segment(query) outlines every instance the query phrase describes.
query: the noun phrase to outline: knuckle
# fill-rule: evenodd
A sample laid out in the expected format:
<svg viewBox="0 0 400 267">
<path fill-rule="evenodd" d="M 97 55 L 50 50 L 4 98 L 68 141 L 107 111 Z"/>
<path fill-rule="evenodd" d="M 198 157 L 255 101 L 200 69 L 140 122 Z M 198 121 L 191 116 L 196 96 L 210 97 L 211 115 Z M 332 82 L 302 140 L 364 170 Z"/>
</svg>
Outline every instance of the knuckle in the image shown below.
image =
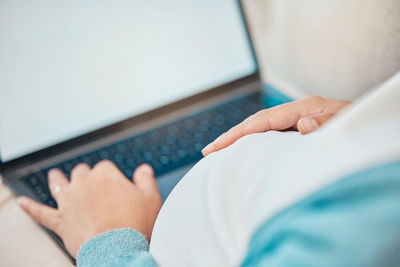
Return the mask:
<svg viewBox="0 0 400 267">
<path fill-rule="evenodd" d="M 308 114 L 313 113 L 317 113 L 321 112 L 326 108 L 327 104 L 327 99 L 324 98 L 319 96 L 313 95 L 312 96 L 308 96 L 305 98 L 304 99 L 304 103 L 301 104 L 305 104 L 305 110 L 306 110 Z"/>
<path fill-rule="evenodd" d="M 159 194 L 158 190 L 154 190 L 154 191 L 148 193 L 147 198 L 148 196 L 148 203 L 154 203 L 152 204 L 159 206 L 157 205 L 162 204 L 162 199 L 160 193 Z"/>
<path fill-rule="evenodd" d="M 263 109 L 265 110 L 261 110 L 256 113 L 257 122 L 258 121 L 264 121 L 269 118 L 269 115 L 274 113 L 273 112 L 271 109 Z"/>
<path fill-rule="evenodd" d="M 265 110 L 261 110 L 257 112 L 249 117 L 249 122 L 253 123 L 254 122 L 258 122 L 264 120 L 265 120 L 265 119 L 269 113 L 271 111 L 268 109 L 263 109 Z"/>
<path fill-rule="evenodd" d="M 246 123 L 241 127 L 240 132 L 239 131 L 241 137 L 247 134 L 252 131 L 252 123 L 248 122 L 250 123 Z"/>
<path fill-rule="evenodd" d="M 324 102 L 325 99 L 323 97 L 315 95 L 309 95 L 311 96 L 307 96 L 302 99 L 304 101 L 308 102 L 319 103 Z"/>
<path fill-rule="evenodd" d="M 249 116 L 242 121 L 242 122 L 237 125 L 238 127 L 242 127 L 242 126 L 252 120 L 252 116 L 254 115 L 251 115 Z"/>
<path fill-rule="evenodd" d="M 239 128 L 242 129 L 245 127 L 257 118 L 256 115 L 257 114 L 254 114 L 249 116 L 238 125 Z"/>
<path fill-rule="evenodd" d="M 248 124 L 246 120 L 232 128 L 232 132 L 234 132 L 236 137 L 240 137 L 244 135 L 246 126 Z"/>
<path fill-rule="evenodd" d="M 268 110 L 266 109 L 258 111 L 254 114 L 254 117 L 260 117 L 265 115 Z"/>
<path fill-rule="evenodd" d="M 250 121 L 257 119 L 260 115 L 261 114 L 260 111 L 257 112 L 251 115 L 245 120 Z"/>
<path fill-rule="evenodd" d="M 264 109 L 257 112 L 246 119 L 240 126 L 240 131 L 241 136 L 243 136 L 253 132 L 262 131 L 264 131 L 264 129 L 267 129 L 269 124 L 270 124 L 270 115 L 272 114 L 270 109 Z"/>
</svg>

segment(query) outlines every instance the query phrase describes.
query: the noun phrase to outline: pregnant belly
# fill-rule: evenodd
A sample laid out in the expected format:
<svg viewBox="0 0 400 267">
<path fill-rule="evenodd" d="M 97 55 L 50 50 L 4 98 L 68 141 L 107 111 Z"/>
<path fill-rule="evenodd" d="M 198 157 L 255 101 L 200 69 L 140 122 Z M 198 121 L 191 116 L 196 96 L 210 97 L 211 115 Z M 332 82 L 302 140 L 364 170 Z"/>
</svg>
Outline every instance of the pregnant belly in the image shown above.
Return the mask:
<svg viewBox="0 0 400 267">
<path fill-rule="evenodd" d="M 254 200 L 259 192 L 259 185 L 264 186 L 266 178 L 273 175 L 285 155 L 294 149 L 296 144 L 301 137 L 298 133 L 292 133 L 269 132 L 248 136 L 243 138 L 227 149 L 210 155 L 195 165 L 173 190 L 164 204 L 157 219 L 153 232 L 150 247 L 151 253 L 160 266 L 232 266 L 239 265 L 247 250 L 247 246 L 252 233 L 257 225 L 254 214 Z"/>
</svg>

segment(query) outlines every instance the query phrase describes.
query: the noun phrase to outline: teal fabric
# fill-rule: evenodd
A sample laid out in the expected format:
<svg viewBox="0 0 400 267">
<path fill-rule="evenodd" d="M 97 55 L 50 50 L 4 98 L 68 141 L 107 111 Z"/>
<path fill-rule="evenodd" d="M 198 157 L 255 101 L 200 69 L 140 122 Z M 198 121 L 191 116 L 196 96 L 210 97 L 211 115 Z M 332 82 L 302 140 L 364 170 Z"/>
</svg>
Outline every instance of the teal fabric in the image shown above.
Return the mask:
<svg viewBox="0 0 400 267">
<path fill-rule="evenodd" d="M 83 245 L 78 253 L 77 260 L 77 265 L 84 267 L 129 267 L 133 266 L 148 267 L 157 266 L 148 251 L 149 249 L 147 241 L 142 234 L 130 229 L 119 229 L 104 233 L 92 239 Z"/>
<path fill-rule="evenodd" d="M 247 254 L 241 266 L 272 266 L 276 267 L 307 266 L 364 266 L 371 267 L 400 265 L 400 161 L 383 165 L 348 176 L 324 188 L 286 209 L 267 221 L 255 232 L 249 245 Z M 126 266 L 151 267 L 156 265 L 148 251 L 148 245 L 144 237 L 136 231 L 127 229 L 121 229 L 102 234 L 87 242 L 79 251 L 77 260 L 78 266 Z"/>
<path fill-rule="evenodd" d="M 288 267 L 311 266 L 368 266 L 372 267 L 385 266 L 400 266 L 400 162 L 395 162 L 361 172 L 343 179 L 313 194 L 280 213 L 264 224 L 253 236 L 248 249 L 248 253 L 241 266 L 283 266 Z"/>
</svg>

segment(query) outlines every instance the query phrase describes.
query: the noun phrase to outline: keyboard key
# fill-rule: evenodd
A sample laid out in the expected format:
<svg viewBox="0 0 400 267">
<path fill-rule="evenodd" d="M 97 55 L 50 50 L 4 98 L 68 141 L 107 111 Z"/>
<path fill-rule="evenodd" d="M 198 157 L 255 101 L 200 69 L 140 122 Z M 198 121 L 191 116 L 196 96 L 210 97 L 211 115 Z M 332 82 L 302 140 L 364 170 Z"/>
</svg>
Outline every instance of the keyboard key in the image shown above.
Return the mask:
<svg viewBox="0 0 400 267">
<path fill-rule="evenodd" d="M 118 164 L 122 162 L 123 162 L 124 158 L 123 154 L 119 153 L 116 153 L 113 158 L 114 158 L 114 162 L 117 164 Z"/>
<path fill-rule="evenodd" d="M 135 166 L 135 162 L 132 158 L 128 158 L 127 160 L 126 158 L 125 164 L 127 167 L 133 169 Z"/>
<path fill-rule="evenodd" d="M 171 150 L 170 146 L 166 145 L 163 145 L 160 150 L 161 150 L 161 153 L 165 155 L 169 155 Z"/>
<path fill-rule="evenodd" d="M 120 143 L 116 145 L 116 150 L 120 153 L 124 153 L 126 150 L 126 146 L 122 143 Z"/>
<path fill-rule="evenodd" d="M 88 157 L 90 160 L 92 165 L 95 165 L 99 160 L 100 162 L 100 159 L 97 154 L 98 153 L 90 153 L 89 155 L 88 153 Z"/>
<path fill-rule="evenodd" d="M 136 137 L 133 143 L 135 147 L 141 147 L 144 143 L 142 138 L 141 137 L 137 137 L 137 139 Z"/>
<path fill-rule="evenodd" d="M 99 158 L 105 160 L 103 159 L 108 159 L 110 156 L 109 152 L 105 150 L 102 150 L 98 152 Z"/>
<path fill-rule="evenodd" d="M 71 172 L 74 166 L 73 165 L 71 162 L 65 162 L 63 165 L 62 170 L 65 172 L 71 173 L 69 172 Z"/>
<path fill-rule="evenodd" d="M 167 156 L 163 155 L 162 157 L 161 155 L 160 162 L 162 165 L 167 165 L 169 162 L 169 158 Z"/>
<path fill-rule="evenodd" d="M 195 127 L 196 124 L 194 120 L 192 119 L 186 119 L 184 122 L 184 127 L 188 130 L 190 130 Z"/>
<path fill-rule="evenodd" d="M 41 183 L 41 184 L 46 185 L 48 184 L 48 170 L 44 170 L 35 174 L 37 178 L 38 178 Z"/>
<path fill-rule="evenodd" d="M 153 160 L 153 154 L 150 152 L 145 152 L 144 155 L 144 157 L 143 157 L 145 161 L 149 161 Z"/>
<path fill-rule="evenodd" d="M 187 153 L 186 150 L 182 149 L 179 149 L 177 152 L 178 157 L 181 158 L 182 158 L 186 157 Z"/>
<path fill-rule="evenodd" d="M 153 131 L 152 133 L 151 131 L 150 137 L 152 140 L 156 140 L 160 139 L 161 135 L 160 135 L 159 131 Z"/>
<path fill-rule="evenodd" d="M 155 169 L 156 173 L 160 173 L 159 172 L 162 166 L 161 165 L 157 160 L 154 160 L 150 162 L 150 165 Z"/>
<path fill-rule="evenodd" d="M 200 133 L 196 133 L 194 137 L 194 140 L 198 142 L 199 142 L 203 141 L 205 137 L 203 133 L 199 132 Z"/>
<path fill-rule="evenodd" d="M 28 177 L 29 181 L 29 182 L 32 186 L 36 186 L 40 184 L 38 183 L 40 183 L 38 178 L 36 176 L 32 175 Z"/>
<path fill-rule="evenodd" d="M 167 133 L 171 135 L 175 135 L 177 134 L 179 130 L 177 126 L 173 125 L 171 125 L 167 127 Z"/>
<path fill-rule="evenodd" d="M 201 152 L 201 150 L 206 146 L 202 143 L 196 143 L 195 145 L 195 149 L 197 152 Z"/>
<path fill-rule="evenodd" d="M 218 114 L 218 116 L 217 114 L 214 120 L 215 124 L 220 126 L 224 124 L 225 122 L 225 118 L 222 114 Z"/>
<path fill-rule="evenodd" d="M 84 156 L 80 158 L 80 161 L 83 163 L 85 163 L 89 165 L 89 166 L 93 166 L 93 162 L 91 160 L 89 156 Z"/>
<path fill-rule="evenodd" d="M 165 138 L 166 145 L 167 144 L 173 144 L 176 140 L 176 135 L 170 134 L 168 134 Z"/>
<path fill-rule="evenodd" d="M 141 149 L 137 147 L 133 147 L 131 150 L 131 154 L 132 156 L 136 156 L 140 155 L 141 151 Z"/>
</svg>

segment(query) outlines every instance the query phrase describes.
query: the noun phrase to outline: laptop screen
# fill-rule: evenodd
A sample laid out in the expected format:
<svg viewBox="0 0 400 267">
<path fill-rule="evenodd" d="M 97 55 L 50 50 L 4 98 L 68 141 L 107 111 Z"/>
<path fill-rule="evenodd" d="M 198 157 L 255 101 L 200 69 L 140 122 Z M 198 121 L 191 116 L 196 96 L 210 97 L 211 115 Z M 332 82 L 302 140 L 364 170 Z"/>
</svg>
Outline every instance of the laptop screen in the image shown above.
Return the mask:
<svg viewBox="0 0 400 267">
<path fill-rule="evenodd" d="M 234 0 L 200 0 L 190 1 L 182 0 L 114 1 L 102 0 L 90 1 L 72 0 L 68 1 L 56 0 L 27 1 L 3 0 L 0 5 L 0 154 L 2 163 L 92 131 L 163 105 L 254 73 L 256 68 L 238 2 Z"/>
</svg>

